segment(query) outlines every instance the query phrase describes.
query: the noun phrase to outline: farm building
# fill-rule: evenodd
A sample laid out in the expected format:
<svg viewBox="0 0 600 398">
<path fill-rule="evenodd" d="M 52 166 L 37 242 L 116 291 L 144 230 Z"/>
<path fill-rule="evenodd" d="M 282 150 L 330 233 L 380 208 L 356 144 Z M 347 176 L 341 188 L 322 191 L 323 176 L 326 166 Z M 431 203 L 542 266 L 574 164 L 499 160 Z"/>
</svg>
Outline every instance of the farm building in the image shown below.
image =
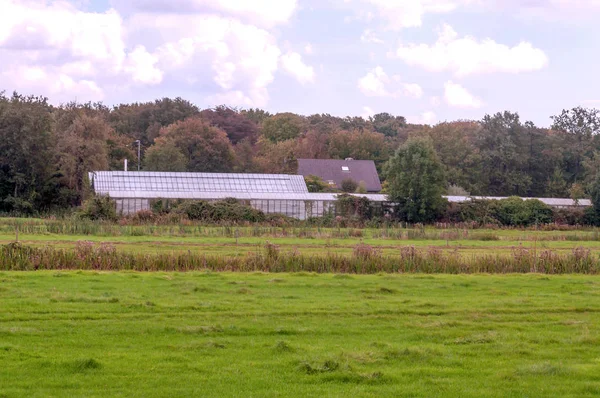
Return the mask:
<svg viewBox="0 0 600 398">
<path fill-rule="evenodd" d="M 251 206 L 266 213 L 277 213 L 300 219 L 322 216 L 335 209 L 338 193 L 309 193 L 303 177 L 299 175 L 213 173 L 138 172 L 113 171 L 98 171 L 89 173 L 90 183 L 97 194 L 108 195 L 115 200 L 118 213 L 128 214 L 151 209 L 153 201 L 198 200 L 214 201 L 233 198 L 246 202 Z M 564 208 L 591 206 L 590 200 L 581 199 L 577 204 L 571 199 L 555 199 L 539 198 L 539 200 L 553 207 Z M 360 197 L 365 197 L 381 209 L 390 202 L 385 194 L 351 194 Z M 482 197 L 446 196 L 450 202 L 459 203 L 475 199 L 504 199 L 500 197 Z"/>
<path fill-rule="evenodd" d="M 306 177 L 310 175 L 317 176 L 334 188 L 341 189 L 343 181 L 349 179 L 358 184 L 364 184 L 364 187 L 368 193 L 376 193 L 381 191 L 382 187 L 375 164 L 372 160 L 355 160 L 348 158 L 344 160 L 334 159 L 298 159 L 298 174 Z"/>
<path fill-rule="evenodd" d="M 116 171 L 97 171 L 89 174 L 90 181 L 95 192 L 104 195 L 108 195 L 115 200 L 118 213 L 127 214 L 150 209 L 153 201 L 160 200 L 202 200 L 213 201 L 232 198 L 247 202 L 251 206 L 266 213 L 277 213 L 300 219 L 321 216 L 332 208 L 337 198 L 337 193 L 309 193 L 303 177 L 299 175 L 217 173 L 136 172 Z M 385 201 L 385 195 L 361 195 L 377 202 Z"/>
</svg>

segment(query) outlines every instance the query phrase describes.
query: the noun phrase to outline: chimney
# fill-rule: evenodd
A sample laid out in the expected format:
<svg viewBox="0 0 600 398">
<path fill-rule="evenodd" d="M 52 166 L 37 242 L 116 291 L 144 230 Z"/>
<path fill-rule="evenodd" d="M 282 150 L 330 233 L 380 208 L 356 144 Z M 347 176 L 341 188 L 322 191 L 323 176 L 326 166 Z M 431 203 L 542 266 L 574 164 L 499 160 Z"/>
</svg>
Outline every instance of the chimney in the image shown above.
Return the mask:
<svg viewBox="0 0 600 398">
<path fill-rule="evenodd" d="M 128 170 L 128 160 L 126 159 L 124 159 L 124 171 L 127 172 Z"/>
</svg>

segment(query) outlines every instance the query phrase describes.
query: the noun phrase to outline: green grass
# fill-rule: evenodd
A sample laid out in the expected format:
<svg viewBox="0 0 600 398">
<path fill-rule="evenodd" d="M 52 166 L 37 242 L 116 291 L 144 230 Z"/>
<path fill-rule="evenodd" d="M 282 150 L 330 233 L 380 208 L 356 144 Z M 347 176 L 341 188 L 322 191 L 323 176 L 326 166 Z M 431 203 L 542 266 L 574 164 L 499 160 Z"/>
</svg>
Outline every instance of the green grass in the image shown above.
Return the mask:
<svg viewBox="0 0 600 398">
<path fill-rule="evenodd" d="M 174 273 L 0 272 L 0 397 L 90 397 L 111 396 L 134 397 L 196 396 L 217 397 L 437 397 L 591 397 L 600 395 L 600 278 L 589 276 L 541 276 L 358 275 Z"/>
</svg>

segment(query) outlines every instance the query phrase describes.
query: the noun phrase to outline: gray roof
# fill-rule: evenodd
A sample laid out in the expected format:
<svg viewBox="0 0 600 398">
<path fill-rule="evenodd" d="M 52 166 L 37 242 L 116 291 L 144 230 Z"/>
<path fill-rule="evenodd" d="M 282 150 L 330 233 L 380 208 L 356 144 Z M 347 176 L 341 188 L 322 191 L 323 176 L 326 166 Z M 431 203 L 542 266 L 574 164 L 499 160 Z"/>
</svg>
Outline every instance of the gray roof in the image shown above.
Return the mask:
<svg viewBox="0 0 600 398">
<path fill-rule="evenodd" d="M 141 172 L 106 171 L 90 172 L 90 179 L 97 193 L 110 195 L 112 197 L 125 197 L 120 193 L 127 193 L 127 197 L 142 197 L 147 198 L 170 197 L 175 193 L 185 198 L 191 194 L 210 193 L 242 194 L 265 193 L 275 194 L 308 193 L 306 185 L 302 176 L 292 175 L 258 174 L 210 173 Z"/>
<path fill-rule="evenodd" d="M 359 183 L 364 181 L 367 192 L 379 192 L 382 188 L 375 164 L 372 160 L 350 160 L 328 159 L 298 159 L 298 174 L 304 176 L 315 175 L 327 182 L 331 181 L 340 189 L 342 181 L 349 178 Z"/>
</svg>

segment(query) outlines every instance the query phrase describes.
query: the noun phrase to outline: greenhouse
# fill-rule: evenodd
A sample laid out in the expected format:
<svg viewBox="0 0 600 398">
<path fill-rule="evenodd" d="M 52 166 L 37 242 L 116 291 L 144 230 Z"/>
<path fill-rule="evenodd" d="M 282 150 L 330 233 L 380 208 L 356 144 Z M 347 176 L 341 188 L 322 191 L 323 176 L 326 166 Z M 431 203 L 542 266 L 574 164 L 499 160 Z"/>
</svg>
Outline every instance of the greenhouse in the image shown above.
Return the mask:
<svg viewBox="0 0 600 398">
<path fill-rule="evenodd" d="M 98 171 L 89 174 L 91 185 L 97 194 L 108 195 L 115 201 L 118 214 L 130 214 L 143 210 L 149 210 L 160 200 L 162 204 L 182 200 L 198 200 L 215 201 L 231 198 L 235 198 L 263 212 L 273 214 L 277 213 L 303 220 L 312 217 L 317 217 L 336 212 L 336 204 L 339 194 L 335 193 L 309 193 L 303 177 L 299 175 L 214 173 L 147 172 L 107 171 Z M 550 198 L 524 198 L 537 199 L 552 207 L 559 208 L 586 207 L 592 204 L 587 198 L 579 200 Z M 363 197 L 369 200 L 376 214 L 383 214 L 391 204 L 385 194 L 350 194 L 357 197 Z M 506 197 L 445 196 L 452 203 L 460 203 L 472 200 L 500 200 Z"/>
<path fill-rule="evenodd" d="M 95 193 L 103 195 L 109 195 L 116 203 L 118 214 L 130 214 L 143 210 L 149 210 L 156 201 L 199 200 L 215 201 L 230 198 L 234 198 L 266 213 L 276 213 L 300 219 L 322 216 L 333 210 L 338 195 L 334 193 L 309 193 L 303 177 L 298 175 L 211 173 L 136 172 L 114 171 L 91 172 L 89 178 Z M 361 195 L 375 202 L 385 202 L 385 195 Z"/>
</svg>

